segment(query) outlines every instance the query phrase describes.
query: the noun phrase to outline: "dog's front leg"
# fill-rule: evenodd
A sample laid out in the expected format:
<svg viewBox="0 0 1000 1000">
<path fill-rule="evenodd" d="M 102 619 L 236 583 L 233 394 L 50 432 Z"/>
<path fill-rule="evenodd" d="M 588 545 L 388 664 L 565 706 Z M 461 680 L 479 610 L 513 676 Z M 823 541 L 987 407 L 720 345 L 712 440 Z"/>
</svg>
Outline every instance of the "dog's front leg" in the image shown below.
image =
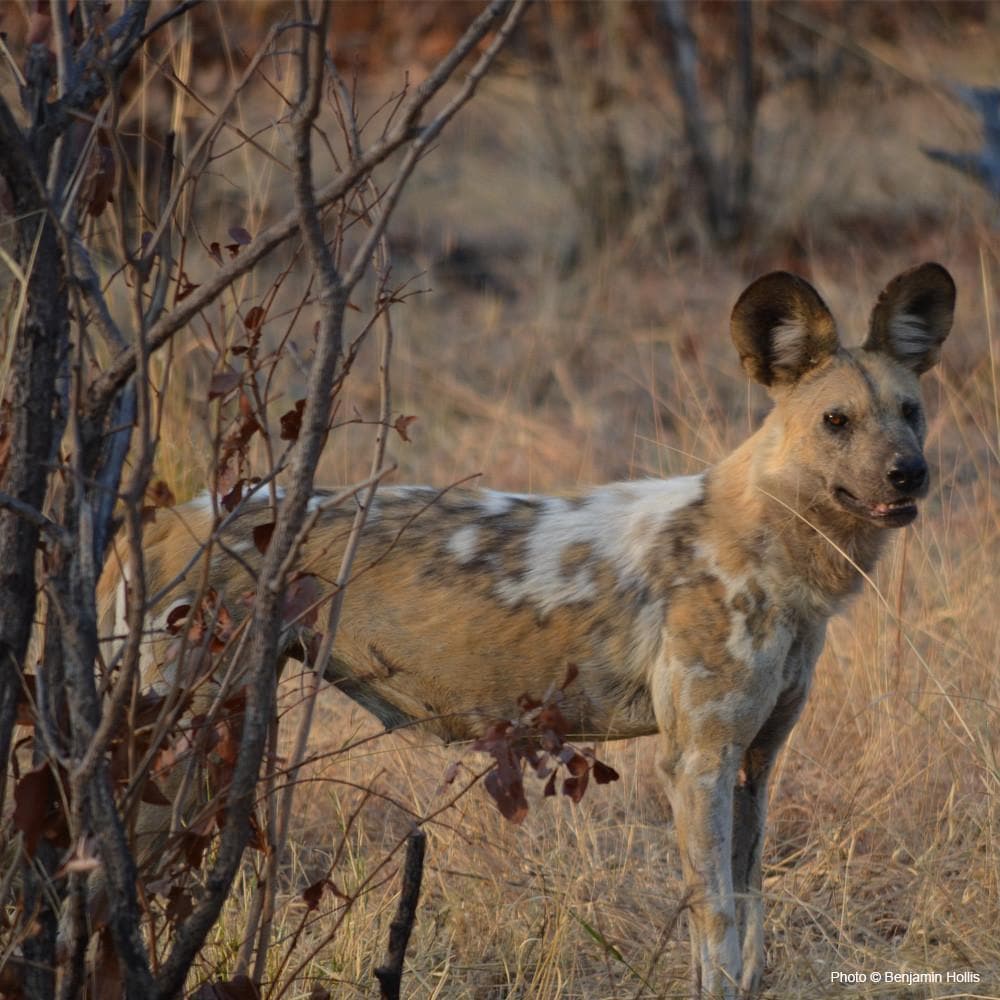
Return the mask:
<svg viewBox="0 0 1000 1000">
<path fill-rule="evenodd" d="M 690 911 L 693 995 L 730 1000 L 737 995 L 741 976 L 741 955 L 733 893 L 732 866 L 733 793 L 739 760 L 738 751 L 733 747 L 698 749 L 689 747 L 672 760 L 669 752 L 661 761 L 673 812 Z"/>
<path fill-rule="evenodd" d="M 732 854 L 732 866 L 738 931 L 741 943 L 742 961 L 741 993 L 745 997 L 754 997 L 759 989 L 765 962 L 763 897 L 761 891 L 761 862 L 767 803 L 767 783 L 775 754 L 752 747 L 744 756 L 743 764 L 734 791 Z"/>
<path fill-rule="evenodd" d="M 752 998 L 759 989 L 765 965 L 764 924 L 764 908 L 762 892 L 762 857 L 768 796 L 768 782 L 776 756 L 798 718 L 804 704 L 809 681 L 807 672 L 799 684 L 783 693 L 769 718 L 744 755 L 733 795 L 732 869 L 743 968 L 740 985 L 743 996 Z"/>
</svg>

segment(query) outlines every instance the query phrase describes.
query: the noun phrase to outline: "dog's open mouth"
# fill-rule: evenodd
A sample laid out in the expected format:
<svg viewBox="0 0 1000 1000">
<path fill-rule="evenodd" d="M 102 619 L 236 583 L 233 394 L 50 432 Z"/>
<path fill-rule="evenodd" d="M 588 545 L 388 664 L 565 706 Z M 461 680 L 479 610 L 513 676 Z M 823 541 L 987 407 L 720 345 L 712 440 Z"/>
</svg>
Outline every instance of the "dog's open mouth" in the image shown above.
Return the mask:
<svg viewBox="0 0 1000 1000">
<path fill-rule="evenodd" d="M 866 503 L 842 487 L 835 487 L 834 492 L 835 498 L 842 507 L 852 513 L 884 526 L 901 527 L 910 523 L 916 518 L 918 511 L 915 499 L 909 496 L 886 502 Z"/>
</svg>

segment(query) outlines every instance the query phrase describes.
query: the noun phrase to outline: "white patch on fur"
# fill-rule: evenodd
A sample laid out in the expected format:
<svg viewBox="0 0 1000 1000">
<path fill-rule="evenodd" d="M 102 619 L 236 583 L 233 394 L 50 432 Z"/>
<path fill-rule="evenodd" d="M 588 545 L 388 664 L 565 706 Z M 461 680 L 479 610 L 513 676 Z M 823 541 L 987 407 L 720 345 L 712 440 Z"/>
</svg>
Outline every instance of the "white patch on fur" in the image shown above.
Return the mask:
<svg viewBox="0 0 1000 1000">
<path fill-rule="evenodd" d="M 110 650 L 105 653 L 105 657 L 109 660 L 119 654 L 123 648 L 128 633 L 127 612 L 127 568 L 123 565 L 121 569 L 121 576 L 115 588 L 113 617 L 110 635 L 101 636 L 101 644 L 111 642 Z"/>
<path fill-rule="evenodd" d="M 441 491 L 433 487 L 425 486 L 396 486 L 382 491 L 386 496 L 391 497 L 419 499 L 429 502 L 442 493 Z"/>
<path fill-rule="evenodd" d="M 680 768 L 683 773 L 691 777 L 697 778 L 700 786 L 703 778 L 711 779 L 701 787 L 717 789 L 721 805 L 731 793 L 731 787 L 723 777 L 728 770 L 735 775 L 740 753 L 734 746 L 722 746 L 716 751 L 707 751 L 693 746 L 685 749 L 681 756 Z"/>
<path fill-rule="evenodd" d="M 920 357 L 934 344 L 926 322 L 921 317 L 905 312 L 900 312 L 893 315 L 888 325 L 888 336 L 897 355 L 908 358 Z"/>
<path fill-rule="evenodd" d="M 748 578 L 748 574 L 741 574 L 737 576 L 731 576 L 724 571 L 719 562 L 714 548 L 703 541 L 697 541 L 694 547 L 694 552 L 697 558 L 705 564 L 713 576 L 719 580 L 725 588 L 727 600 L 731 601 L 745 589 Z"/>
<path fill-rule="evenodd" d="M 454 533 L 447 542 L 447 550 L 456 560 L 459 564 L 464 565 L 474 560 L 478 554 L 479 546 L 479 529 L 474 525 L 465 525 Z"/>
<path fill-rule="evenodd" d="M 700 662 L 693 663 L 676 663 L 673 669 L 681 673 L 680 692 L 680 707 L 686 716 L 690 716 L 700 708 L 702 701 L 694 699 L 692 691 L 695 680 L 710 680 L 713 674 Z"/>
<path fill-rule="evenodd" d="M 311 512 L 322 507 L 324 503 L 328 502 L 334 494 L 325 492 L 321 493 L 314 493 L 307 502 L 306 507 L 307 512 Z"/>
<path fill-rule="evenodd" d="M 128 584 L 127 571 L 123 566 L 122 574 L 115 591 L 115 608 L 113 633 L 116 637 L 127 633 L 127 588 Z"/>
<path fill-rule="evenodd" d="M 595 490 L 584 510 L 587 515 L 586 531 L 590 536 L 579 540 L 593 542 L 600 557 L 608 560 L 617 569 L 621 583 L 643 578 L 646 561 L 652 545 L 659 542 L 659 536 L 677 512 L 702 498 L 704 491 L 704 476 L 696 475 L 662 480 L 653 479 L 612 485 Z"/>
<path fill-rule="evenodd" d="M 803 323 L 795 321 L 784 321 L 773 328 L 771 342 L 773 364 L 778 367 L 794 369 L 801 364 L 805 331 L 805 327 Z"/>
<path fill-rule="evenodd" d="M 732 611 L 730 619 L 731 628 L 726 645 L 726 650 L 735 661 L 750 666 L 754 663 L 754 643 L 746 624 L 746 617 L 741 613 Z"/>
<path fill-rule="evenodd" d="M 579 498 L 536 498 L 542 505 L 534 527 L 527 538 L 524 558 L 529 570 L 521 579 L 504 579 L 496 586 L 498 596 L 510 606 L 528 600 L 544 615 L 563 605 L 591 601 L 599 595 L 593 575 L 598 561 L 609 563 L 616 571 L 620 587 L 644 583 L 643 564 L 653 543 L 675 513 L 701 498 L 705 486 L 701 475 L 658 480 L 619 483 L 597 488 Z M 564 552 L 576 545 L 591 546 L 596 564 L 580 566 L 569 578 L 563 571 Z"/>
<path fill-rule="evenodd" d="M 689 712 L 689 718 L 696 723 L 712 721 L 719 721 L 725 724 L 731 725 L 737 722 L 741 717 L 752 714 L 759 707 L 757 699 L 753 696 L 739 690 L 734 690 L 728 692 L 719 699 L 706 701 L 700 705 L 692 707 Z"/>
<path fill-rule="evenodd" d="M 592 601 L 598 593 L 590 568 L 582 565 L 570 578 L 565 575 L 562 567 L 564 551 L 571 545 L 592 542 L 592 526 L 587 525 L 584 518 L 568 516 L 581 513 L 569 509 L 568 501 L 558 498 L 546 498 L 534 530 L 528 535 L 525 559 L 529 569 L 521 579 L 505 578 L 496 585 L 497 595 L 511 607 L 523 601 L 531 602 L 542 614 L 548 614 L 559 606 Z"/>
<path fill-rule="evenodd" d="M 213 506 L 212 501 L 212 494 L 206 490 L 193 497 L 185 506 L 196 511 L 211 511 Z"/>
<path fill-rule="evenodd" d="M 340 491 L 325 489 L 314 493 L 307 501 L 306 508 L 307 514 L 318 510 L 324 512 L 336 510 L 343 514 L 353 515 L 365 498 L 366 491 L 362 491 L 352 496 L 345 497 L 337 504 L 330 504 Z M 372 499 L 367 516 L 367 522 L 371 523 L 377 519 L 379 512 L 379 494 L 384 494 L 391 491 L 382 490 Z M 279 501 L 283 501 L 285 494 L 281 491 L 278 497 Z"/>
<path fill-rule="evenodd" d="M 483 516 L 487 517 L 503 515 L 511 509 L 519 495 L 499 492 L 492 490 L 483 490 L 480 496 L 480 508 Z"/>
</svg>

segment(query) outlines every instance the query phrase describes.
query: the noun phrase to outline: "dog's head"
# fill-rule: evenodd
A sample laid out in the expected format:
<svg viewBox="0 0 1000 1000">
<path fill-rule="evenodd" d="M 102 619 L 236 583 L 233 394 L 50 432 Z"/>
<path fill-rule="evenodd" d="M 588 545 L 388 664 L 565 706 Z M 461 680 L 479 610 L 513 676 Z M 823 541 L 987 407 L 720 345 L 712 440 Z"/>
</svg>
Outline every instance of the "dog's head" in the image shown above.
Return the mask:
<svg viewBox="0 0 1000 1000">
<path fill-rule="evenodd" d="M 752 283 L 737 301 L 732 314 L 731 333 L 746 373 L 767 387 L 777 405 L 769 420 L 774 428 L 767 479 L 778 482 L 783 494 L 794 496 L 798 509 L 819 510 L 832 508 L 879 526 L 902 527 L 917 517 L 917 500 L 927 494 L 929 475 L 922 449 L 926 426 L 918 378 L 935 364 L 952 324 L 956 286 L 945 267 L 928 262 L 897 275 L 883 290 L 872 312 L 867 337 L 859 348 L 846 349 L 840 344 L 834 319 L 816 290 L 807 281 L 786 272 L 773 272 Z"/>
</svg>

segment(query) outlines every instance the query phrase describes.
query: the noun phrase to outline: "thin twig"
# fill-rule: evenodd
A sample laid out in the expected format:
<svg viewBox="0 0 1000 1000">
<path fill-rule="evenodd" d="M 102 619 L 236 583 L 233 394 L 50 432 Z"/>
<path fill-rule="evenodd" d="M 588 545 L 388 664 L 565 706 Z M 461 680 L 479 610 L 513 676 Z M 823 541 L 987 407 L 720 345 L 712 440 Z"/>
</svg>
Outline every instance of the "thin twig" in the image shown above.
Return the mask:
<svg viewBox="0 0 1000 1000">
<path fill-rule="evenodd" d="M 415 827 L 407 839 L 401 891 L 396 915 L 390 925 L 389 944 L 385 963 L 374 970 L 383 1000 L 399 1000 L 405 953 L 416 918 L 426 847 L 426 835 L 422 829 Z"/>
</svg>

